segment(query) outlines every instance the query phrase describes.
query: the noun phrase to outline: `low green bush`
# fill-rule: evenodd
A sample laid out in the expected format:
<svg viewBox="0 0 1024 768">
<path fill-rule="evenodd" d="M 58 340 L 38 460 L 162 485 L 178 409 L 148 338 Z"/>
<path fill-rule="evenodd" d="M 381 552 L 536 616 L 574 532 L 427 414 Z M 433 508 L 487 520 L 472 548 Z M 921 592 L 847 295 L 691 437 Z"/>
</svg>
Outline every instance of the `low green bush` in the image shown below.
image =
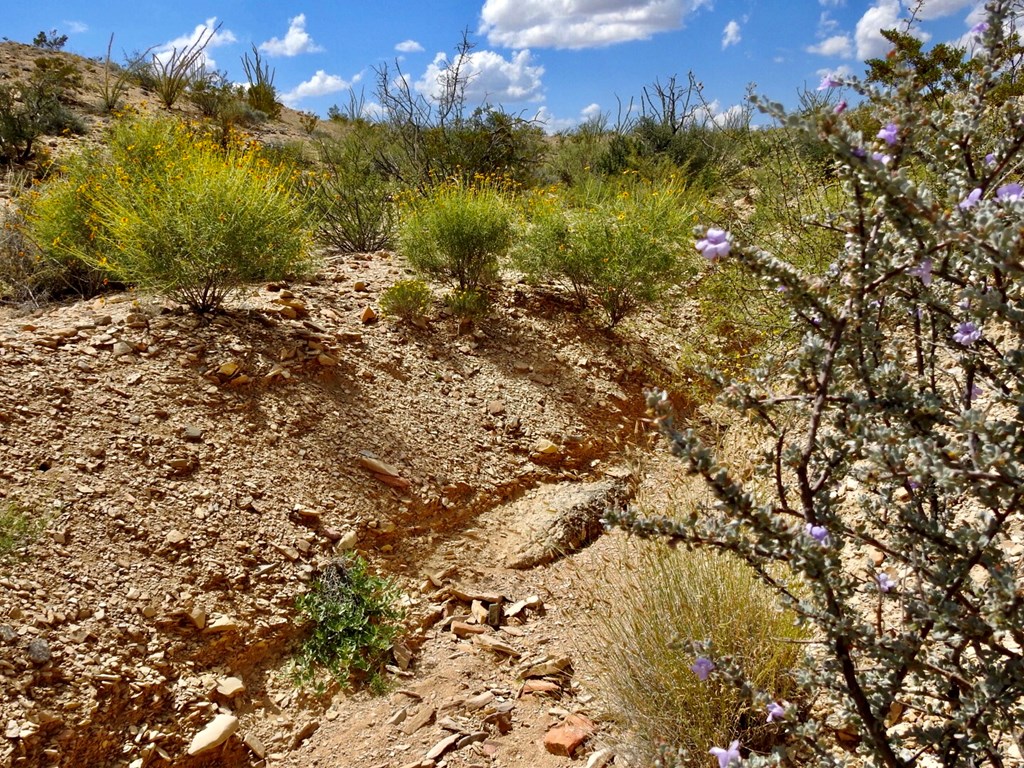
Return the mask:
<svg viewBox="0 0 1024 768">
<path fill-rule="evenodd" d="M 299 596 L 296 602 L 297 611 L 310 625 L 310 631 L 295 659 L 295 679 L 301 685 L 311 684 L 320 693 L 327 687 L 318 671 L 325 669 L 336 682 L 345 688 L 354 683 L 364 684 L 375 692 L 383 692 L 388 685 L 383 673 L 393 645 L 401 630 L 404 612 L 396 605 L 400 592 L 393 580 L 377 576 L 369 572 L 367 563 L 360 556 L 349 556 L 331 563 L 312 583 L 309 591 Z"/>
<path fill-rule="evenodd" d="M 639 308 L 657 301 L 671 287 L 696 270 L 689 234 L 695 211 L 684 188 L 671 179 L 658 183 L 646 182 L 629 173 L 621 183 L 612 184 L 591 180 L 576 197 L 570 192 L 549 190 L 532 195 L 527 204 L 525 229 L 513 256 L 523 272 L 535 280 L 551 279 L 563 282 L 573 290 L 581 306 L 596 302 L 612 328 Z"/>
<path fill-rule="evenodd" d="M 399 280 L 383 292 L 380 298 L 380 307 L 386 316 L 393 316 L 405 322 L 411 322 L 424 316 L 429 309 L 433 296 L 427 284 L 420 280 Z"/>
<path fill-rule="evenodd" d="M 80 134 L 85 132 L 84 122 L 62 103 L 69 89 L 80 86 L 81 78 L 73 67 L 53 57 L 40 57 L 27 80 L 0 84 L 0 163 L 24 163 L 33 158 L 36 140 L 43 135 Z"/>
<path fill-rule="evenodd" d="M 449 283 L 461 291 L 482 288 L 496 281 L 499 275 L 501 260 L 512 244 L 513 224 L 511 209 L 504 193 L 494 184 L 472 185 L 454 181 L 432 188 L 411 204 L 401 224 L 398 249 L 415 271 L 425 276 Z"/>
<path fill-rule="evenodd" d="M 733 556 L 703 551 L 676 551 L 650 543 L 631 542 L 625 545 L 622 557 L 627 566 L 616 570 L 610 585 L 615 594 L 616 610 L 601 613 L 599 632 L 606 650 L 600 674 L 612 704 L 637 742 L 635 746 L 649 765 L 660 749 L 685 755 L 679 766 L 708 766 L 707 744 L 727 744 L 739 737 L 746 746 L 766 746 L 777 734 L 776 727 L 766 723 L 762 709 L 753 710 L 737 690 L 720 681 L 701 681 L 691 668 L 694 658 L 691 642 L 713 639 L 721 654 L 730 656 L 763 690 L 773 691 L 780 702 L 792 694 L 792 672 L 802 660 L 802 646 L 794 641 L 807 639 L 790 612 L 784 611 L 749 566 Z"/>
<path fill-rule="evenodd" d="M 76 261 L 120 281 L 162 293 L 200 313 L 218 310 L 227 293 L 244 283 L 281 278 L 302 270 L 307 263 L 307 213 L 295 188 L 293 169 L 268 162 L 254 144 L 231 141 L 226 149 L 202 133 L 174 121 L 137 118 L 116 123 L 105 151 L 84 155 L 72 161 L 63 176 L 43 185 L 29 209 L 29 222 L 34 238 L 48 257 L 61 261 Z"/>
</svg>

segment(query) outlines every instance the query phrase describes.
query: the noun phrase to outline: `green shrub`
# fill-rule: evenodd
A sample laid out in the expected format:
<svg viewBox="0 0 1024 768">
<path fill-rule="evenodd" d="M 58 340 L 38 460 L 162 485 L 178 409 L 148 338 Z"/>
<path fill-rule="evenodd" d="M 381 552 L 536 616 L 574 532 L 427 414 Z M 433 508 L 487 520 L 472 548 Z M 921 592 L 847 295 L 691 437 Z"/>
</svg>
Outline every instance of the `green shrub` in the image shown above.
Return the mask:
<svg viewBox="0 0 1024 768">
<path fill-rule="evenodd" d="M 674 551 L 662 546 L 636 542 L 623 547 L 626 566 L 617 570 L 611 585 L 615 594 L 616 610 L 601 613 L 599 632 L 606 650 L 600 673 L 615 711 L 620 713 L 628 730 L 638 738 L 638 749 L 650 762 L 660 747 L 691 754 L 680 766 L 707 766 L 707 744 L 727 744 L 736 737 L 753 748 L 769 744 L 776 729 L 766 724 L 762 710 L 753 711 L 740 693 L 723 682 L 700 681 L 690 668 L 694 658 L 690 642 L 712 639 L 723 655 L 729 655 L 761 689 L 773 692 L 780 702 L 793 692 L 792 670 L 801 662 L 801 646 L 791 641 L 806 639 L 805 633 L 795 626 L 795 617 L 782 609 L 751 568 L 734 556 L 702 551 Z"/>
<path fill-rule="evenodd" d="M 33 46 L 53 51 L 59 51 L 63 49 L 68 39 L 68 34 L 59 35 L 57 29 L 51 29 L 49 32 L 41 31 L 33 38 L 32 44 Z"/>
<path fill-rule="evenodd" d="M 139 118 L 115 124 L 107 150 L 73 160 L 64 176 L 43 186 L 30 209 L 30 224 L 36 241 L 50 258 L 77 261 L 119 280 L 162 293 L 201 313 L 216 310 L 231 290 L 247 282 L 281 278 L 305 267 L 308 216 L 295 190 L 292 169 L 267 162 L 255 145 L 231 142 L 226 149 L 179 122 Z"/>
<path fill-rule="evenodd" d="M 332 678 L 344 688 L 354 682 L 367 685 L 373 692 L 382 692 L 387 686 L 382 670 L 389 659 L 393 643 L 401 631 L 404 612 L 395 605 L 400 593 L 394 581 L 369 573 L 366 561 L 357 556 L 350 556 L 332 563 L 312 582 L 310 590 L 297 598 L 296 605 L 298 611 L 312 627 L 295 660 L 295 678 L 300 685 L 312 684 L 320 693 L 326 687 L 318 674 L 320 668 L 326 669 Z"/>
<path fill-rule="evenodd" d="M 232 84 L 225 73 L 219 71 L 209 72 L 201 69 L 193 78 L 188 86 L 187 97 L 190 102 L 197 107 L 202 115 L 209 118 L 219 118 L 236 102 L 242 99 L 243 95 L 240 88 Z"/>
<path fill-rule="evenodd" d="M 250 108 L 266 115 L 272 119 L 276 119 L 280 116 L 282 105 L 277 101 L 275 88 L 273 84 L 274 73 L 269 66 L 263 63 L 257 47 L 252 45 L 253 60 L 246 54 L 242 61 L 248 84 L 246 91 L 246 97 Z"/>
<path fill-rule="evenodd" d="M 671 180 L 656 184 L 641 181 L 629 173 L 624 183 L 614 185 L 591 180 L 578 200 L 563 194 L 547 192 L 534 195 L 528 203 L 526 228 L 515 252 L 516 263 L 532 278 L 561 280 L 570 286 L 582 306 L 592 301 L 598 304 L 612 327 L 640 307 L 656 301 L 696 265 L 689 236 L 694 210 L 683 188 Z"/>
<path fill-rule="evenodd" d="M 495 281 L 499 275 L 500 261 L 511 245 L 513 231 L 511 210 L 503 193 L 491 185 L 473 186 L 457 182 L 450 182 L 431 189 L 420 199 L 414 202 L 401 225 L 398 249 L 415 271 L 423 275 L 452 284 L 462 291 L 484 287 Z"/>
<path fill-rule="evenodd" d="M 424 316 L 429 309 L 433 296 L 428 286 L 421 280 L 400 280 L 384 291 L 380 298 L 380 306 L 384 314 L 396 317 L 403 321 L 410 322 Z"/>
<path fill-rule="evenodd" d="M 344 253 L 377 251 L 391 246 L 395 227 L 396 209 L 395 199 L 396 187 L 380 169 L 375 161 L 376 151 L 382 138 L 376 126 L 354 123 L 337 139 L 325 139 L 317 144 L 322 171 L 319 184 L 312 197 L 319 224 L 318 238 Z"/>
<path fill-rule="evenodd" d="M 61 102 L 68 90 L 81 82 L 76 69 L 58 60 L 44 57 L 36 61 L 36 66 L 28 80 L 0 85 L 0 162 L 25 162 L 32 158 L 35 142 L 41 135 L 65 133 L 82 134 L 85 130 L 84 123 Z"/>
</svg>

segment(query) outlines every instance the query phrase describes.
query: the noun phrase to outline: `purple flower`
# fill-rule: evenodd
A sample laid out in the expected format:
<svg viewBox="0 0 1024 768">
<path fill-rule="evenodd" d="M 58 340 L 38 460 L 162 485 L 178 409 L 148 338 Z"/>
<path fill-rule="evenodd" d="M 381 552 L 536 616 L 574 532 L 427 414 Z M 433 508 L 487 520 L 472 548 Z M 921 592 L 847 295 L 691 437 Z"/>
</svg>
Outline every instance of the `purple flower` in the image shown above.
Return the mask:
<svg viewBox="0 0 1024 768">
<path fill-rule="evenodd" d="M 925 258 L 916 266 L 908 270 L 908 274 L 919 278 L 926 288 L 932 283 L 932 272 L 933 264 L 931 258 Z"/>
<path fill-rule="evenodd" d="M 863 148 L 859 147 L 852 147 L 851 150 L 851 154 L 855 157 L 859 159 L 864 159 L 866 156 L 866 152 Z"/>
<path fill-rule="evenodd" d="M 826 528 L 822 526 L 808 523 L 806 526 L 806 532 L 810 537 L 823 546 L 828 546 L 830 542 L 830 537 Z"/>
<path fill-rule="evenodd" d="M 716 747 L 712 747 L 708 753 L 718 758 L 719 768 L 726 768 L 734 762 L 741 759 L 739 750 L 740 744 L 739 740 L 734 740 L 727 749 Z"/>
<path fill-rule="evenodd" d="M 982 188 L 974 188 L 958 205 L 958 207 L 963 210 L 969 209 L 975 206 L 981 198 L 982 194 Z"/>
<path fill-rule="evenodd" d="M 990 25 L 987 22 L 983 21 L 974 25 L 970 30 L 970 34 L 977 37 L 982 35 L 988 30 Z"/>
<path fill-rule="evenodd" d="M 834 114 L 839 115 L 843 113 L 847 109 L 848 105 L 845 100 L 841 100 L 834 109 Z"/>
<path fill-rule="evenodd" d="M 833 88 L 842 86 L 842 82 L 837 80 L 830 74 L 823 77 L 817 89 L 818 91 L 827 90 Z"/>
<path fill-rule="evenodd" d="M 996 159 L 994 153 L 988 153 L 985 157 L 985 164 L 990 167 L 996 165 Z"/>
<path fill-rule="evenodd" d="M 894 580 L 886 572 L 881 572 L 876 575 L 876 580 L 880 591 L 884 593 L 890 592 L 895 586 Z"/>
<path fill-rule="evenodd" d="M 888 165 L 891 160 L 892 159 L 890 155 L 877 152 L 872 153 L 872 159 L 884 165 Z"/>
<path fill-rule="evenodd" d="M 877 133 L 877 138 L 881 139 L 890 146 L 897 144 L 899 127 L 894 123 L 890 122 Z"/>
<path fill-rule="evenodd" d="M 984 390 L 979 386 L 977 384 L 973 384 L 969 392 L 970 399 L 975 399 L 979 397 L 983 394 Z"/>
<path fill-rule="evenodd" d="M 700 656 L 695 661 L 690 667 L 690 670 L 694 672 L 700 681 L 705 681 L 711 672 L 715 667 L 714 663 L 706 657 Z"/>
<path fill-rule="evenodd" d="M 721 257 L 729 256 L 731 245 L 729 241 L 729 235 L 726 231 L 714 228 L 709 228 L 706 233 L 705 238 L 700 240 L 696 244 L 696 248 L 710 261 L 714 261 Z"/>
<path fill-rule="evenodd" d="M 997 199 L 1012 202 L 1021 199 L 1024 189 L 1019 183 L 1014 182 L 998 188 L 996 194 Z"/>
<path fill-rule="evenodd" d="M 782 719 L 785 715 L 786 710 L 784 705 L 777 702 L 771 702 L 767 708 L 767 717 L 766 722 L 770 723 L 778 719 Z"/>
<path fill-rule="evenodd" d="M 960 324 L 953 336 L 954 341 L 966 347 L 970 347 L 982 337 L 982 333 L 973 322 L 968 321 Z"/>
</svg>

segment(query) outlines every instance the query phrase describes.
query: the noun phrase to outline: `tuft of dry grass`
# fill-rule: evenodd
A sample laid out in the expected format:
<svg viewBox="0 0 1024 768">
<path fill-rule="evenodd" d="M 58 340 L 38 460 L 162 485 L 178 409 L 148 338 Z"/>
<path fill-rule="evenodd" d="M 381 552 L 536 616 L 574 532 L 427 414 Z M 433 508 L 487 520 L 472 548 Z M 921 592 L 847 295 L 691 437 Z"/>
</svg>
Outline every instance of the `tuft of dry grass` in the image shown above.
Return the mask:
<svg viewBox="0 0 1024 768">
<path fill-rule="evenodd" d="M 660 749 L 683 755 L 680 765 L 707 766 L 709 748 L 739 738 L 747 747 L 766 747 L 777 734 L 761 710 L 751 711 L 737 692 L 713 677 L 702 683 L 690 668 L 695 659 L 691 642 L 712 640 L 717 653 L 731 656 L 757 686 L 785 700 L 793 686 L 791 671 L 803 660 L 803 645 L 795 641 L 806 637 L 791 613 L 784 611 L 749 566 L 733 556 L 712 551 L 673 551 L 662 545 L 633 541 L 624 543 L 619 570 L 607 577 L 616 597 L 613 610 L 607 611 L 597 625 L 607 651 L 602 669 L 603 685 L 643 758 L 651 762 Z"/>
</svg>

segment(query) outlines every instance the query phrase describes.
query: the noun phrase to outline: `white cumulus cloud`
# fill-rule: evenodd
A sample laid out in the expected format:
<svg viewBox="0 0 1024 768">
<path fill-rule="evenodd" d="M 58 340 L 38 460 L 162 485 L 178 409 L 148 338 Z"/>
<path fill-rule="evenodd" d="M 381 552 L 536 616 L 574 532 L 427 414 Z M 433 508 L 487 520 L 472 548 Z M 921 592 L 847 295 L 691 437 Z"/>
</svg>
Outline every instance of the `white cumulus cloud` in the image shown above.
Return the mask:
<svg viewBox="0 0 1024 768">
<path fill-rule="evenodd" d="M 75 20 L 69 20 L 64 22 L 68 34 L 81 34 L 87 32 L 89 28 L 87 24 L 83 22 Z"/>
<path fill-rule="evenodd" d="M 921 5 L 917 12 L 917 17 L 923 20 L 929 20 L 944 17 L 966 8 L 979 5 L 984 7 L 984 2 L 979 2 L 979 0 L 928 0 Z"/>
<path fill-rule="evenodd" d="M 488 103 L 494 105 L 509 103 L 536 101 L 543 97 L 542 77 L 544 73 L 544 67 L 533 64 L 531 51 L 525 50 L 515 52 L 509 60 L 494 51 L 482 50 L 468 53 L 459 64 L 461 76 L 466 78 L 465 96 L 469 104 Z M 444 53 L 438 53 L 415 85 L 415 89 L 425 97 L 436 100 L 440 94 L 442 80 L 448 60 Z"/>
<path fill-rule="evenodd" d="M 558 117 L 546 106 L 539 107 L 532 120 L 541 126 L 545 133 L 550 135 L 565 131 L 570 131 L 581 125 L 593 122 L 602 125 L 606 117 L 599 104 L 591 103 L 582 109 L 577 117 Z"/>
<path fill-rule="evenodd" d="M 395 45 L 395 50 L 404 53 L 413 53 L 422 52 L 425 50 L 420 43 L 412 39 L 408 39 Z"/>
<path fill-rule="evenodd" d="M 321 46 L 317 45 L 305 28 L 306 22 L 305 15 L 301 13 L 289 20 L 289 27 L 283 39 L 275 37 L 258 45 L 260 51 L 264 51 L 271 56 L 293 57 L 300 54 L 320 52 L 324 50 Z"/>
<path fill-rule="evenodd" d="M 152 53 L 153 58 L 159 62 L 166 63 L 176 52 L 179 56 L 186 51 L 200 43 L 205 41 L 205 46 L 196 63 L 209 69 L 216 69 L 216 63 L 209 54 L 212 49 L 237 42 L 235 35 L 230 31 L 222 28 L 216 17 L 210 17 L 203 23 L 196 26 L 191 33 L 182 35 L 159 46 Z"/>
<path fill-rule="evenodd" d="M 740 26 L 738 22 L 734 20 L 730 20 L 724 28 L 722 38 L 722 48 L 723 50 L 732 45 L 738 44 L 741 41 Z"/>
<path fill-rule="evenodd" d="M 317 70 L 311 78 L 301 83 L 290 91 L 281 94 L 281 101 L 287 106 L 295 108 L 302 99 L 310 97 L 322 96 L 347 90 L 362 79 L 360 73 L 349 81 L 337 75 L 329 74 L 324 70 Z"/>
<path fill-rule="evenodd" d="M 485 34 L 490 44 L 512 48 L 568 48 L 575 49 L 605 46 L 628 41 L 646 39 L 657 33 L 681 28 L 685 17 L 702 7 L 711 5 L 711 0 L 486 0 L 481 11 L 481 33 Z"/>
<path fill-rule="evenodd" d="M 850 58 L 853 52 L 851 39 L 848 35 L 843 34 L 831 36 L 825 39 L 815 45 L 809 46 L 806 50 L 810 53 L 827 56 L 846 58 Z"/>
<path fill-rule="evenodd" d="M 855 33 L 856 51 L 857 58 L 861 60 L 884 57 L 893 46 L 881 34 L 881 30 L 900 28 L 900 15 L 902 10 L 900 0 L 876 0 L 875 4 L 866 11 L 857 22 Z M 927 39 L 927 35 L 919 32 L 912 33 L 923 39 Z"/>
</svg>

